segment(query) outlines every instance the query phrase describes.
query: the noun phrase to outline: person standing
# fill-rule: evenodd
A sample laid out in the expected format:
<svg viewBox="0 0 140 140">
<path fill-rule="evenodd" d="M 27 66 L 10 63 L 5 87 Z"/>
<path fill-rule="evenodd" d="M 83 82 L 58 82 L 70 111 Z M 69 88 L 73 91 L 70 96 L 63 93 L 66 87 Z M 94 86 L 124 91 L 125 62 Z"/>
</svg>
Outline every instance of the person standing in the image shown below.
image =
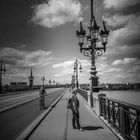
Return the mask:
<svg viewBox="0 0 140 140">
<path fill-rule="evenodd" d="M 78 128 L 79 130 L 83 130 L 80 125 L 79 118 L 80 117 L 79 114 L 79 109 L 80 103 L 79 105 L 79 100 L 76 95 L 77 95 L 77 90 L 76 89 L 72 91 L 73 94 L 70 101 L 71 101 L 71 108 L 73 117 L 72 120 L 72 125 L 74 129 Z"/>
</svg>

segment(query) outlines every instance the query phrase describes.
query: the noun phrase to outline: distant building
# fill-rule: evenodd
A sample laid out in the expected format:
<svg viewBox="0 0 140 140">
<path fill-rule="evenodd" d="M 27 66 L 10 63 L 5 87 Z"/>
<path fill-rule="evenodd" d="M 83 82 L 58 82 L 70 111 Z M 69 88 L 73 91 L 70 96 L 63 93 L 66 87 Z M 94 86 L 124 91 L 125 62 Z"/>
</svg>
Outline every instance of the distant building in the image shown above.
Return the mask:
<svg viewBox="0 0 140 140">
<path fill-rule="evenodd" d="M 10 86 L 17 86 L 17 82 L 10 82 Z"/>
<path fill-rule="evenodd" d="M 10 86 L 14 87 L 19 86 L 27 86 L 27 83 L 25 82 L 10 82 Z"/>
<path fill-rule="evenodd" d="M 17 86 L 27 86 L 27 83 L 25 82 L 17 82 Z"/>
</svg>

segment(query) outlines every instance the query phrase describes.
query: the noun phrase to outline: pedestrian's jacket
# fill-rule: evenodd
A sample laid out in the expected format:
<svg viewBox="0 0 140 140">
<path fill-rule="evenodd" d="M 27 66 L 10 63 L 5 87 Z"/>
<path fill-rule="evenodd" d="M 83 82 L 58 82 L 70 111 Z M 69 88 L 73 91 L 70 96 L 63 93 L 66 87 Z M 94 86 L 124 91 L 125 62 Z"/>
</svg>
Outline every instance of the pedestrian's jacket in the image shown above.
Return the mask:
<svg viewBox="0 0 140 140">
<path fill-rule="evenodd" d="M 79 102 L 78 98 L 74 95 L 69 99 L 68 104 L 68 108 L 70 108 L 73 112 L 77 112 L 79 108 Z"/>
<path fill-rule="evenodd" d="M 40 93 L 39 91 L 40 96 L 44 96 L 45 94 L 45 89 L 44 88 L 40 90 Z"/>
</svg>

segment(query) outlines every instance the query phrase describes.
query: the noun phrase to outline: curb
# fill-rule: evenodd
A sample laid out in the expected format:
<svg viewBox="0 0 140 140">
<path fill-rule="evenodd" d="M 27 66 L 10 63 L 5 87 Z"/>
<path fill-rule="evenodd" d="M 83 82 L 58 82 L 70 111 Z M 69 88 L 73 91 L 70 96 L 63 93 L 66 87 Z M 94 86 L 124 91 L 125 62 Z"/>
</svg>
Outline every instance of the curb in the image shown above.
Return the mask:
<svg viewBox="0 0 140 140">
<path fill-rule="evenodd" d="M 50 106 L 47 110 L 42 113 L 35 121 L 32 122 L 34 123 L 32 123 L 22 132 L 21 133 L 19 136 L 17 136 L 16 140 L 24 140 L 28 138 L 29 138 L 29 137 L 37 127 L 43 120 L 53 108 L 57 103 L 63 96 L 67 91 L 66 89 L 64 92 L 63 90 L 63 94 L 56 99 Z"/>
</svg>

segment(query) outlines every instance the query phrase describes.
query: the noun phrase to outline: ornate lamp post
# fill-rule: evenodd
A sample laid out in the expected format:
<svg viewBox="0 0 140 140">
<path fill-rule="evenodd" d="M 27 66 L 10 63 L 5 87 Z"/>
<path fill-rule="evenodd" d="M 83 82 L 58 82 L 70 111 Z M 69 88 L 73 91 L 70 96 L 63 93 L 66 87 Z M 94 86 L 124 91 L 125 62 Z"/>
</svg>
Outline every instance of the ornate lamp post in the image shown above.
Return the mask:
<svg viewBox="0 0 140 140">
<path fill-rule="evenodd" d="M 75 84 L 75 75 L 73 73 L 71 82 L 72 90 L 74 88 Z"/>
<path fill-rule="evenodd" d="M 28 76 L 29 80 L 29 85 L 31 90 L 33 90 L 33 83 L 34 77 L 32 72 L 32 68 L 31 67 L 31 72 L 29 78 Z"/>
<path fill-rule="evenodd" d="M 86 32 L 83 28 L 82 26 L 82 22 L 80 22 L 80 31 L 76 31 L 76 35 L 77 35 L 79 41 L 80 51 L 81 53 L 82 51 L 84 55 L 90 58 L 91 58 L 91 70 L 90 72 L 91 76 L 90 81 L 91 79 L 90 98 L 91 105 L 93 108 L 93 104 L 92 93 L 95 92 L 99 92 L 98 81 L 98 76 L 96 76 L 97 73 L 95 63 L 95 59 L 103 54 L 103 50 L 105 53 L 106 49 L 106 46 L 108 38 L 109 32 L 106 27 L 105 25 L 105 21 L 103 21 L 103 26 L 100 30 L 100 27 L 97 25 L 94 14 L 93 13 L 93 0 L 91 0 L 91 15 L 90 24 L 88 28 L 89 32 L 87 35 Z M 86 36 L 88 46 L 87 47 L 83 47 L 84 43 L 84 40 Z M 98 46 L 97 43 L 100 41 L 102 44 L 102 46 Z"/>
<path fill-rule="evenodd" d="M 0 66 L 0 92 L 2 95 L 3 91 L 2 80 L 2 74 L 5 74 L 6 70 L 5 63 L 1 62 L 3 61 L 1 59 Z"/>
<path fill-rule="evenodd" d="M 45 76 L 41 77 L 41 80 L 43 84 L 43 88 L 44 86 L 45 77 L 43 77 Z"/>
<path fill-rule="evenodd" d="M 78 62 L 77 58 L 76 61 L 74 63 L 74 69 L 75 81 L 76 79 L 75 83 L 75 87 L 78 88 L 79 87 L 78 78 L 78 64 L 80 66 L 79 69 L 81 73 L 82 71 L 82 69 L 81 62 Z"/>
</svg>

